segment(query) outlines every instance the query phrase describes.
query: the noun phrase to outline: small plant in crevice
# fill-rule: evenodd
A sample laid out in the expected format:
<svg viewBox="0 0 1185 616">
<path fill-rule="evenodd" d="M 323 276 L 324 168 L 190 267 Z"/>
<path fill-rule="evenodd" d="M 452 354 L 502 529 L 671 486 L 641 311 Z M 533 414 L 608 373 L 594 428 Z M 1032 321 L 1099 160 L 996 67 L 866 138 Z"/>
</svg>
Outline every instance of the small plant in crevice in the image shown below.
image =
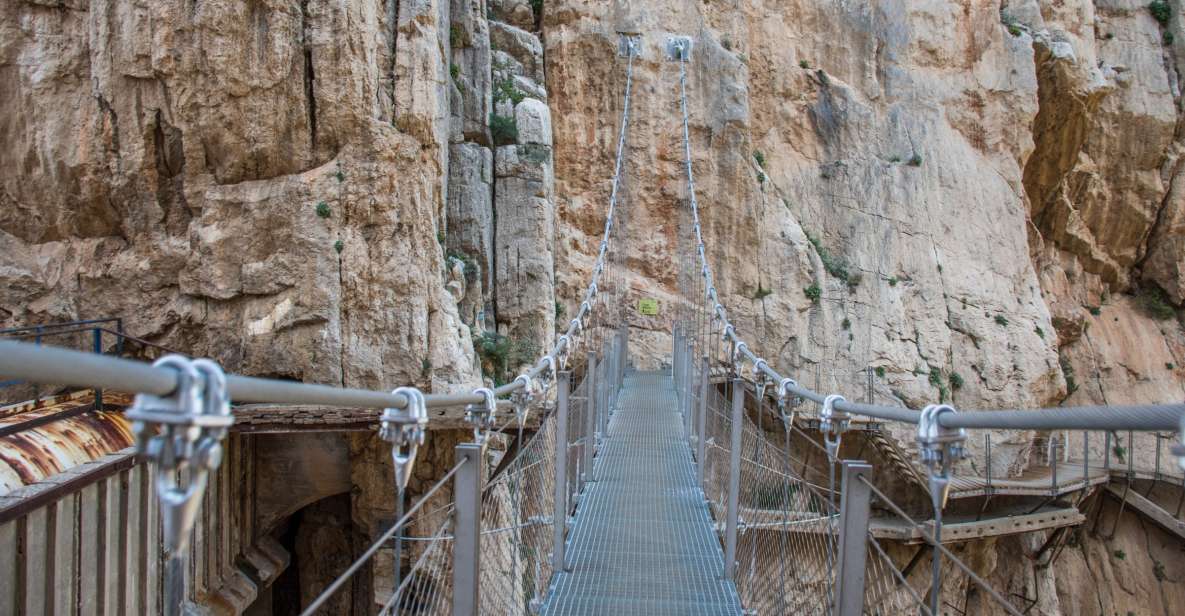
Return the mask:
<svg viewBox="0 0 1185 616">
<path fill-rule="evenodd" d="M 1023 30 L 1018 24 L 1013 23 L 1007 25 L 1007 29 L 1010 34 L 1014 37 L 1018 37 L 1022 34 Z"/>
<path fill-rule="evenodd" d="M 889 158 L 889 162 L 893 164 L 896 164 L 901 162 L 901 160 L 900 156 L 894 155 Z"/>
<path fill-rule="evenodd" d="M 1167 24 L 1172 16 L 1172 12 L 1171 5 L 1165 0 L 1154 0 L 1147 6 L 1153 17 L 1159 24 L 1163 26 Z"/>
<path fill-rule="evenodd" d="M 806 237 L 815 249 L 824 267 L 828 274 L 838 279 L 843 281 L 850 286 L 855 286 L 859 284 L 861 278 L 852 274 L 848 270 L 848 265 L 843 259 L 836 257 L 823 245 L 819 239 L 809 232 L 804 231 Z"/>
<path fill-rule="evenodd" d="M 763 152 L 758 150 L 753 152 L 753 157 L 755 161 L 759 167 L 764 168 L 765 166 L 765 158 Z"/>
<path fill-rule="evenodd" d="M 489 123 L 491 134 L 495 146 L 512 144 L 517 140 L 518 136 L 517 124 L 515 118 L 510 116 L 504 116 L 496 114 L 491 114 Z"/>
<path fill-rule="evenodd" d="M 1042 339 L 1046 338 L 1045 337 L 1045 333 L 1043 329 L 1039 326 L 1035 326 L 1035 333 Z"/>
<path fill-rule="evenodd" d="M 555 317 L 557 320 L 562 318 L 565 313 L 565 308 L 563 304 L 559 300 L 555 300 Z"/>
<path fill-rule="evenodd" d="M 808 69 L 810 68 L 810 64 L 807 60 L 803 59 L 798 62 L 801 69 Z"/>
<path fill-rule="evenodd" d="M 344 241 L 339 239 L 335 241 L 334 245 L 334 249 L 339 255 L 344 249 Z"/>
<path fill-rule="evenodd" d="M 918 167 L 922 165 L 923 159 L 920 154 L 914 153 L 911 157 L 908 162 L 910 166 Z"/>
<path fill-rule="evenodd" d="M 426 358 L 423 358 L 421 364 L 421 375 L 420 375 L 422 379 L 428 379 L 431 374 L 432 370 L 432 364 L 430 360 Z"/>
<path fill-rule="evenodd" d="M 948 379 L 952 390 L 958 390 L 962 388 L 964 384 L 964 379 L 960 374 L 956 372 L 952 372 Z"/>
<path fill-rule="evenodd" d="M 940 263 L 939 263 L 936 265 L 938 274 L 943 272 L 943 265 Z"/>
<path fill-rule="evenodd" d="M 508 100 L 514 105 L 516 105 L 526 98 L 526 93 L 519 89 L 517 84 L 514 79 L 513 75 L 508 74 L 496 80 L 493 85 L 492 97 L 495 103 Z"/>
<path fill-rule="evenodd" d="M 877 366 L 875 369 L 875 373 L 878 378 L 884 378 L 886 373 L 884 366 Z"/>
<path fill-rule="evenodd" d="M 474 345 L 480 359 L 483 375 L 492 380 L 499 386 L 506 383 L 510 377 L 510 371 L 519 365 L 532 359 L 535 354 L 534 346 L 526 342 L 514 340 L 505 336 L 494 332 L 486 331 L 474 339 Z"/>
<path fill-rule="evenodd" d="M 890 286 L 894 287 L 898 284 L 899 280 L 899 278 L 895 276 L 892 276 L 888 278 L 888 282 Z"/>
<path fill-rule="evenodd" d="M 1172 45 L 1174 41 L 1174 37 L 1173 33 L 1169 31 L 1165 31 L 1162 35 L 1162 43 L 1165 45 Z"/>
<path fill-rule="evenodd" d="M 1089 313 L 1093 316 L 1101 316 L 1101 308 L 1098 306 L 1088 306 L 1087 309 Z"/>
<path fill-rule="evenodd" d="M 443 246 L 445 243 L 446 238 L 444 230 L 438 230 L 437 235 L 436 233 L 436 238 L 439 244 Z"/>
<path fill-rule="evenodd" d="M 758 171 L 757 176 L 757 180 L 760 184 L 764 184 L 766 179 L 766 176 L 764 172 L 760 171 Z"/>
<path fill-rule="evenodd" d="M 726 51 L 731 51 L 733 47 L 732 41 L 727 37 L 721 38 L 721 45 Z"/>
<path fill-rule="evenodd" d="M 457 49 L 464 46 L 463 33 L 459 25 L 457 24 L 450 25 L 449 34 L 449 38 L 450 48 Z"/>
<path fill-rule="evenodd" d="M 851 322 L 849 318 L 845 317 L 841 323 L 841 327 L 845 330 L 849 330 L 851 327 Z"/>
<path fill-rule="evenodd" d="M 459 79 L 460 75 L 460 67 L 455 63 L 450 63 L 450 74 L 451 78 L 455 81 Z"/>
<path fill-rule="evenodd" d="M 1156 579 L 1161 582 L 1165 581 L 1167 576 L 1163 563 L 1158 560 L 1154 559 L 1153 564 L 1153 574 Z"/>
<path fill-rule="evenodd" d="M 340 168 L 335 172 L 334 176 L 338 182 L 345 182 L 345 174 Z"/>
<path fill-rule="evenodd" d="M 1112 555 L 1118 560 L 1126 560 L 1126 554 L 1124 550 L 1120 549 L 1117 549 L 1112 552 Z"/>
<path fill-rule="evenodd" d="M 753 300 L 762 300 L 769 296 L 773 293 L 772 289 L 763 288 L 761 284 L 759 283 L 758 287 L 753 296 L 752 297 Z"/>
<path fill-rule="evenodd" d="M 1146 314 L 1156 320 L 1168 320 L 1175 316 L 1175 310 L 1169 302 L 1165 293 L 1158 287 L 1153 285 L 1141 289 L 1137 296 L 1139 305 Z"/>
<path fill-rule="evenodd" d="M 315 207 L 315 212 L 318 217 L 323 218 L 329 218 L 331 215 L 331 211 L 330 207 L 326 202 L 322 201 L 317 203 Z"/>
<path fill-rule="evenodd" d="M 1059 357 L 1059 365 L 1067 385 L 1067 396 L 1073 394 L 1078 388 L 1075 378 L 1075 372 L 1069 358 L 1063 355 Z"/>
<path fill-rule="evenodd" d="M 543 5 L 543 0 L 530 0 L 530 5 L 532 9 L 535 19 L 538 20 L 542 17 Z"/>
<path fill-rule="evenodd" d="M 996 324 L 1002 326 L 1007 326 L 1009 323 L 1008 319 L 1003 315 L 997 315 L 993 318 Z"/>
<path fill-rule="evenodd" d="M 1166 362 L 1165 364 L 1165 368 L 1170 371 L 1175 369 L 1175 364 L 1171 362 Z"/>
<path fill-rule="evenodd" d="M 821 297 L 821 289 L 817 283 L 813 283 L 813 284 L 805 288 L 804 293 L 813 303 L 818 304 Z"/>
</svg>

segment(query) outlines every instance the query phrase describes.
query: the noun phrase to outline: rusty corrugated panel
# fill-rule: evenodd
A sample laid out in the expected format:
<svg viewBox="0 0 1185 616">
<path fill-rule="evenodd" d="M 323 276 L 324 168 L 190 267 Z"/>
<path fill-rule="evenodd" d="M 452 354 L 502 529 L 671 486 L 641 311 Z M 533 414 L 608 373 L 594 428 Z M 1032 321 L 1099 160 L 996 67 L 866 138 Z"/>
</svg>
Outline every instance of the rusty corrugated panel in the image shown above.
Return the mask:
<svg viewBox="0 0 1185 616">
<path fill-rule="evenodd" d="M 0 428 L 21 424 L 36 419 L 62 414 L 66 417 L 6 436 L 0 436 L 0 496 L 17 488 L 41 481 L 67 469 L 130 446 L 134 441 L 129 424 L 120 413 L 112 411 L 91 411 L 68 417 L 70 411 L 93 405 L 93 398 L 88 391 L 81 395 L 77 393 L 44 400 L 41 406 L 15 405 L 20 411 L 0 415 Z M 105 408 L 126 405 L 129 399 L 126 395 L 109 393 L 104 396 Z"/>
</svg>

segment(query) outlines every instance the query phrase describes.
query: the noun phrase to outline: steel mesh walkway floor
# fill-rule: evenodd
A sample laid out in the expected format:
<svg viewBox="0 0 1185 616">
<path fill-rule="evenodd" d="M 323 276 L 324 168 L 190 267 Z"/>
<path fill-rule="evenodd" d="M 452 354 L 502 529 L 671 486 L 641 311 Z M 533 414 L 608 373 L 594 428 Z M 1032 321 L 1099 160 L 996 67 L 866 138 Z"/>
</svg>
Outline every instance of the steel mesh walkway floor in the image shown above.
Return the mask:
<svg viewBox="0 0 1185 616">
<path fill-rule="evenodd" d="M 696 484 L 693 460 L 683 434 L 670 374 L 655 372 L 637 372 L 626 376 L 616 412 L 610 420 L 607 440 L 594 465 L 595 479 L 586 489 L 576 513 L 567 551 L 569 571 L 557 574 L 542 612 L 546 616 L 593 614 L 636 614 L 649 616 L 697 614 L 710 615 L 742 613 L 735 586 L 722 578 L 723 555 L 700 489 Z"/>
</svg>

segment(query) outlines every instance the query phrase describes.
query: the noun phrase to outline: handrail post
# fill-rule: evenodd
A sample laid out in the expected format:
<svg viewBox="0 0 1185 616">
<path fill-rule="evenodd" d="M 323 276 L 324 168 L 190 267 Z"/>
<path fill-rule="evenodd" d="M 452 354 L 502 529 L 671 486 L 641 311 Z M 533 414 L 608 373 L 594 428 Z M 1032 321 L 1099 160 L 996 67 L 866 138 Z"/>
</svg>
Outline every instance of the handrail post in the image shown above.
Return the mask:
<svg viewBox="0 0 1185 616">
<path fill-rule="evenodd" d="M 587 383 L 586 396 L 586 420 L 584 445 L 582 449 L 583 459 L 583 469 L 582 484 L 586 484 L 593 479 L 592 465 L 596 440 L 596 425 L 599 402 L 599 389 L 597 385 L 597 355 L 595 351 L 589 353 L 586 374 Z"/>
<path fill-rule="evenodd" d="M 867 540 L 870 512 L 871 489 L 861 478 L 870 479 L 872 467 L 867 462 L 855 460 L 843 460 L 842 465 L 842 490 L 838 538 L 838 562 L 835 580 L 834 611 L 835 616 L 861 616 L 863 611 L 867 549 Z"/>
<path fill-rule="evenodd" d="M 700 379 L 700 398 L 698 402 L 697 420 L 696 465 L 698 487 L 703 488 L 706 462 L 705 458 L 706 438 L 706 418 L 708 410 L 709 375 L 709 362 L 705 356 L 702 363 Z"/>
<path fill-rule="evenodd" d="M 735 580 L 739 501 L 740 467 L 743 425 L 744 381 L 738 377 L 733 379 L 733 391 L 731 421 L 731 434 L 728 493 L 725 538 L 725 580 Z"/>
<path fill-rule="evenodd" d="M 554 490 L 553 535 L 553 570 L 558 572 L 566 569 L 565 550 L 565 534 L 568 511 L 567 484 L 568 441 L 567 443 L 569 415 L 570 372 L 562 371 L 557 374 L 556 438 L 555 449 L 556 454 Z"/>
<path fill-rule="evenodd" d="M 102 330 L 99 326 L 92 329 L 92 338 L 93 352 L 101 356 L 103 351 L 102 344 Z M 99 411 L 103 411 L 103 389 L 99 387 L 94 387 L 94 410 Z"/>
<path fill-rule="evenodd" d="M 483 445 L 476 443 L 465 443 L 455 446 L 455 457 L 464 461 L 455 478 L 455 519 L 453 553 L 453 616 L 477 616 L 479 607 L 481 491 L 481 480 Z"/>
</svg>

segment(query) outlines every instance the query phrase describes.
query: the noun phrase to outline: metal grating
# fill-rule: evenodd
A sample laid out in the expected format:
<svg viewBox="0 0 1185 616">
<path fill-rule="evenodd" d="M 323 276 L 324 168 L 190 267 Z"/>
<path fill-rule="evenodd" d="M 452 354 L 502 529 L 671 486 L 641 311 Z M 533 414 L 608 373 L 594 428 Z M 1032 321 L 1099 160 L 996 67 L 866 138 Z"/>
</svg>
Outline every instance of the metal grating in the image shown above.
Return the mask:
<svg viewBox="0 0 1185 616">
<path fill-rule="evenodd" d="M 684 435 L 670 374 L 658 372 L 636 372 L 626 376 L 616 412 L 610 419 L 607 438 L 594 463 L 594 480 L 581 496 L 569 540 L 568 571 L 558 574 L 541 613 L 548 616 L 613 613 L 658 616 L 666 614 L 743 614 L 734 584 L 723 579 L 723 556 L 702 491 L 696 486 L 693 460 Z"/>
</svg>

